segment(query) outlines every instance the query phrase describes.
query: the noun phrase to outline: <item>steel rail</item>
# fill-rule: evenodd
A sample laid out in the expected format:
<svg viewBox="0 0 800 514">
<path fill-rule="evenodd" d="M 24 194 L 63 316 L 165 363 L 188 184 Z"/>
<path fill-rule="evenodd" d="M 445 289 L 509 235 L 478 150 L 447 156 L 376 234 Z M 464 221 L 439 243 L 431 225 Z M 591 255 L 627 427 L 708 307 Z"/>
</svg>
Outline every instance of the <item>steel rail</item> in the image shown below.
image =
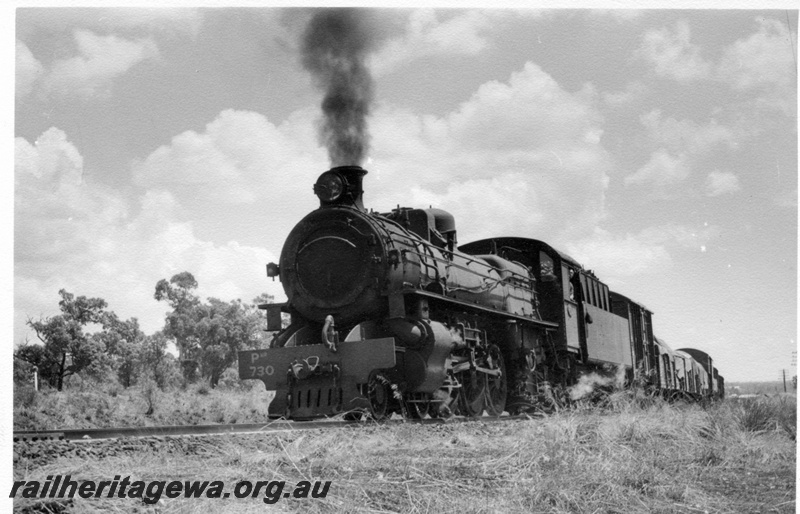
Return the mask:
<svg viewBox="0 0 800 514">
<path fill-rule="evenodd" d="M 499 417 L 487 416 L 472 418 L 468 417 L 413 419 L 393 419 L 377 422 L 370 419 L 363 421 L 329 420 L 298 421 L 276 420 L 264 423 L 197 425 L 152 426 L 148 427 L 120 427 L 81 429 L 68 429 L 33 431 L 13 431 L 13 442 L 26 441 L 51 441 L 55 440 L 72 441 L 89 441 L 144 437 L 188 436 L 236 434 L 285 431 L 295 431 L 351 427 L 356 428 L 408 423 L 421 424 L 449 424 L 471 422 L 490 422 L 533 419 L 533 416 L 525 415 Z"/>
</svg>

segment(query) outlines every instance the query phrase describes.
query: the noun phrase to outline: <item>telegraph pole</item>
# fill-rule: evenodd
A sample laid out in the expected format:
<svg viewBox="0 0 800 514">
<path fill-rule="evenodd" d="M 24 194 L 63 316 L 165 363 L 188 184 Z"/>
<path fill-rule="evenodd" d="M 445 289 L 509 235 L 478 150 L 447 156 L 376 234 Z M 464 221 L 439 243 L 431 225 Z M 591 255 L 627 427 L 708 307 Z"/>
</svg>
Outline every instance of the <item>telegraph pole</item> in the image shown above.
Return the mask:
<svg viewBox="0 0 800 514">
<path fill-rule="evenodd" d="M 783 371 L 783 385 L 785 394 L 787 392 L 786 383 L 786 373 L 784 368 Z"/>
</svg>

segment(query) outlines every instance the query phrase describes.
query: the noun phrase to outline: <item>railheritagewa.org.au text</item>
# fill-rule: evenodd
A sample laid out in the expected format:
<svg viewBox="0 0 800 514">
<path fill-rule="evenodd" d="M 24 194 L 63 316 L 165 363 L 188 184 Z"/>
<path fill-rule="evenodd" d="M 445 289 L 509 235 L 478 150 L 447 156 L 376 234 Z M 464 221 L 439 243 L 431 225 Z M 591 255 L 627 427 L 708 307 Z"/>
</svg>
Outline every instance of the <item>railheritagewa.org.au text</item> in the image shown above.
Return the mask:
<svg viewBox="0 0 800 514">
<path fill-rule="evenodd" d="M 155 504 L 162 498 L 244 498 L 261 499 L 264 503 L 273 504 L 284 498 L 306 499 L 311 498 L 326 498 L 332 481 L 300 481 L 292 486 L 283 481 L 256 481 L 242 480 L 229 487 L 222 481 L 218 480 L 167 481 L 163 480 L 131 480 L 130 476 L 116 475 L 113 480 L 73 480 L 71 475 L 48 475 L 45 481 L 14 481 L 9 497 L 14 498 L 46 499 L 85 498 L 137 498 L 148 504 Z"/>
</svg>

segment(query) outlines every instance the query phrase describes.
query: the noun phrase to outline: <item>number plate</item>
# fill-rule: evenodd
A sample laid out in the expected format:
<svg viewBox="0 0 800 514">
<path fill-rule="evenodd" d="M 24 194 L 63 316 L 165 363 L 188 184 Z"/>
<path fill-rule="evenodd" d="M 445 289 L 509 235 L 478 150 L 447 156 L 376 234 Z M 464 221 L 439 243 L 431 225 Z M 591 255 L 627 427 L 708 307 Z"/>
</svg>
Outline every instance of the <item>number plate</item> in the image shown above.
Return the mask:
<svg viewBox="0 0 800 514">
<path fill-rule="evenodd" d="M 392 368 L 395 364 L 395 350 L 394 337 L 359 341 L 339 342 L 335 354 L 323 345 L 306 345 L 302 346 L 242 351 L 238 352 L 240 379 L 259 379 L 263 381 L 267 390 L 275 390 L 287 387 L 287 372 L 294 361 L 310 360 L 312 362 L 318 359 L 320 366 L 330 363 L 339 366 L 341 375 L 357 383 L 366 382 L 371 371 L 375 369 Z"/>
</svg>

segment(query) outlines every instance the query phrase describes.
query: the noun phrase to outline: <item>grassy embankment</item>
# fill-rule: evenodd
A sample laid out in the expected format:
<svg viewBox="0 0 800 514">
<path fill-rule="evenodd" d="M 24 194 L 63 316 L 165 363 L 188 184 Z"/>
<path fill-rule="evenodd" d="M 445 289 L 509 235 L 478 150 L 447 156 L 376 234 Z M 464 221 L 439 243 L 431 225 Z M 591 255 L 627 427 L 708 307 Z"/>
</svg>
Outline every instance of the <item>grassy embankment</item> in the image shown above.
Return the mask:
<svg viewBox="0 0 800 514">
<path fill-rule="evenodd" d="M 80 512 L 262 512 L 266 510 L 300 512 L 604 512 L 608 513 L 651 512 L 795 512 L 796 408 L 795 398 L 762 398 L 703 406 L 634 400 L 625 393 L 616 393 L 607 409 L 576 408 L 539 419 L 501 423 L 477 423 L 424 426 L 409 424 L 295 433 L 139 441 L 84 445 L 51 444 L 16 445 L 15 480 L 43 480 L 47 475 L 68 474 L 81 480 L 110 480 L 116 475 L 131 476 L 131 480 L 223 480 L 230 491 L 238 480 L 287 481 L 286 492 L 301 480 L 329 480 L 333 483 L 325 499 L 283 499 L 269 506 L 260 499 L 162 499 L 152 508 L 135 499 L 102 498 L 57 505 L 17 499 L 14 506 L 19 510 L 40 507 Z"/>
<path fill-rule="evenodd" d="M 59 392 L 52 390 L 36 392 L 29 388 L 14 389 L 14 430 L 27 430 L 174 425 L 188 425 L 242 423 L 257 423 L 267 419 L 267 407 L 274 393 L 265 391 L 262 383 L 258 382 L 244 386 L 211 388 L 206 383 L 199 383 L 183 389 L 177 388 L 167 391 L 162 391 L 150 384 L 140 387 L 122 388 L 118 386 L 100 387 L 91 386 Z"/>
</svg>

